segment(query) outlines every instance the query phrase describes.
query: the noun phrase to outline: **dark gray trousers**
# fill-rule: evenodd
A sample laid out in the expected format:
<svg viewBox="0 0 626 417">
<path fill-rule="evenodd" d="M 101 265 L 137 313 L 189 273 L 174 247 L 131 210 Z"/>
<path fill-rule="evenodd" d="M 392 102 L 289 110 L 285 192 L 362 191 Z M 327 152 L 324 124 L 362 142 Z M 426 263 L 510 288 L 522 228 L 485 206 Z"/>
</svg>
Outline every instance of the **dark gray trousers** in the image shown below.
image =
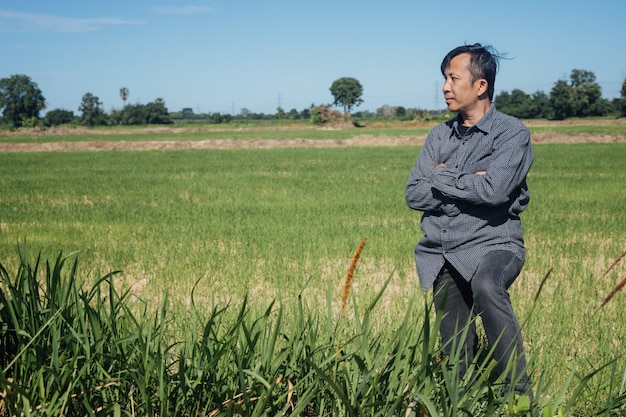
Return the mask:
<svg viewBox="0 0 626 417">
<path fill-rule="evenodd" d="M 475 274 L 468 283 L 447 261 L 434 285 L 434 295 L 435 307 L 438 315 L 442 315 L 440 332 L 444 345 L 444 354 L 449 356 L 454 345 L 460 348 L 460 373 L 465 374 L 468 364 L 473 360 L 478 348 L 475 320 L 476 315 L 480 316 L 490 346 L 493 350 L 493 358 L 497 361 L 496 370 L 503 375 L 510 360 L 516 360 L 516 366 L 505 376 L 506 382 L 516 381 L 515 392 L 531 395 L 530 380 L 526 371 L 526 361 L 524 353 L 522 336 L 518 321 L 513 311 L 510 298 L 507 290 L 515 280 L 521 271 L 523 264 L 511 251 L 497 250 L 486 255 L 482 260 Z M 469 326 L 465 339 L 462 332 L 469 322 Z"/>
</svg>

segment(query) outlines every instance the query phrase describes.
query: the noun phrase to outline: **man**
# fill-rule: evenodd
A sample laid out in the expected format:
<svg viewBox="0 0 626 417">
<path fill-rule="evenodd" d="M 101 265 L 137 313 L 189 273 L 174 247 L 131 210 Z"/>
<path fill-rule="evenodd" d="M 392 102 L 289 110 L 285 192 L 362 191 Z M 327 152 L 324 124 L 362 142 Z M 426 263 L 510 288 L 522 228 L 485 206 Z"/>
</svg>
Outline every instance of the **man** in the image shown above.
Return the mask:
<svg viewBox="0 0 626 417">
<path fill-rule="evenodd" d="M 442 90 L 449 111 L 458 113 L 456 118 L 433 128 L 428 136 L 406 185 L 406 201 L 409 207 L 423 212 L 421 226 L 424 235 L 415 248 L 415 259 L 418 275 L 424 292 L 434 285 L 434 298 L 437 314 L 442 316 L 440 331 L 444 345 L 444 353 L 449 355 L 453 346 L 460 346 L 461 373 L 465 373 L 476 352 L 477 340 L 474 316 L 480 315 L 489 343 L 493 346 L 498 371 L 503 375 L 511 359 L 517 363 L 505 377 L 508 383 L 514 380 L 516 393 L 531 395 L 519 323 L 513 311 L 507 290 L 520 273 L 525 259 L 525 250 L 519 214 L 527 207 L 530 197 L 525 179 L 534 159 L 528 129 L 517 119 L 498 112 L 492 102 L 499 57 L 492 48 L 476 44 L 457 47 L 446 55 L 441 65 L 441 71 L 445 79 Z M 467 335 L 463 337 L 463 328 L 469 323 Z"/>
</svg>

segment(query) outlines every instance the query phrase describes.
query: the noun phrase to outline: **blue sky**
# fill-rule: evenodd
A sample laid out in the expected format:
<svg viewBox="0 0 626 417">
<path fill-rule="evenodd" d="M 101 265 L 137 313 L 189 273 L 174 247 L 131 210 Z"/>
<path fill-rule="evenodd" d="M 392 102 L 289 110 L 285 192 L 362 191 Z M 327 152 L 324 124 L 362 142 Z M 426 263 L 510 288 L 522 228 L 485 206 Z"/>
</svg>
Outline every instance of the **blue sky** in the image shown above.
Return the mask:
<svg viewBox="0 0 626 417">
<path fill-rule="evenodd" d="M 363 104 L 355 110 L 372 110 L 384 105 L 431 109 L 445 107 L 440 90 L 442 82 L 438 64 L 449 50 L 461 44 L 478 42 L 489 44 L 512 59 L 502 61 L 496 84 L 496 94 L 518 88 L 530 94 L 539 90 L 548 93 L 558 79 L 568 79 L 572 68 L 593 71 L 606 99 L 618 97 L 626 74 L 626 0 L 599 0 L 592 2 L 553 0 L 513 2 L 504 1 L 368 0 L 195 0 L 171 1 L 126 0 L 88 1 L 0 0 L 0 79 L 17 74 L 28 74 L 43 92 L 49 110 L 61 108 L 77 112 L 83 95 L 89 92 L 99 97 L 106 111 L 124 106 L 118 92 L 122 86 L 130 89 L 129 103 L 147 103 L 162 97 L 171 112 L 190 106 L 195 112 L 239 113 L 243 107 L 255 113 L 274 113 L 279 105 L 287 111 L 333 102 L 329 89 L 334 80 L 344 76 L 357 78 L 364 87 Z"/>
</svg>

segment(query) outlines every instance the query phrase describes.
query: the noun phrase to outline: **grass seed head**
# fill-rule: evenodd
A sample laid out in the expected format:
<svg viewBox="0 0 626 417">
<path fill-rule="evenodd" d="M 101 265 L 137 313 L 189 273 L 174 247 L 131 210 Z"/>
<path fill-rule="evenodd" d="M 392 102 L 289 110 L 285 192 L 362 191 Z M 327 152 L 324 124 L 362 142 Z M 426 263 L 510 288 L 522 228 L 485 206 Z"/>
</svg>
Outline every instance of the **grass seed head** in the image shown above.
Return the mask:
<svg viewBox="0 0 626 417">
<path fill-rule="evenodd" d="M 341 313 L 343 314 L 347 301 L 348 296 L 350 291 L 353 274 L 362 251 L 367 241 L 367 236 L 361 242 L 355 251 L 351 259 L 350 265 L 348 269 L 344 283 L 344 286 L 342 296 L 342 300 Z"/>
</svg>

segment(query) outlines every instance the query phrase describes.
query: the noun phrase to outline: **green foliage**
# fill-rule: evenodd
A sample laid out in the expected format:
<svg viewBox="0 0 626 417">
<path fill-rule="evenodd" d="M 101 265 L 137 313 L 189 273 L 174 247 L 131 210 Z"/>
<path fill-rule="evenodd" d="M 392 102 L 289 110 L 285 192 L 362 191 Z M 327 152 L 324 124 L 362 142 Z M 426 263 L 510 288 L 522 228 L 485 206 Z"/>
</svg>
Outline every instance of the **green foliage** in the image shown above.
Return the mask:
<svg viewBox="0 0 626 417">
<path fill-rule="evenodd" d="M 553 118 L 556 120 L 562 120 L 574 116 L 574 109 L 572 93 L 573 93 L 571 87 L 563 80 L 559 80 L 554 85 L 550 93 L 550 102 L 553 112 Z"/>
<path fill-rule="evenodd" d="M 62 109 L 55 109 L 46 113 L 44 119 L 44 123 L 46 127 L 59 126 L 65 124 L 72 123 L 74 120 L 74 115 L 73 111 L 66 110 Z"/>
<path fill-rule="evenodd" d="M 183 108 L 181 112 L 181 115 L 183 119 L 190 119 L 194 117 L 194 113 L 192 108 Z"/>
<path fill-rule="evenodd" d="M 513 89 L 510 94 L 505 91 L 501 93 L 496 97 L 495 104 L 498 110 L 510 115 L 520 118 L 526 119 L 541 118 L 549 117 L 549 100 L 547 95 L 539 90 L 531 96 L 518 89 Z"/>
<path fill-rule="evenodd" d="M 36 128 L 41 126 L 41 121 L 39 118 L 35 117 L 30 117 L 26 118 L 23 118 L 22 121 L 21 127 L 26 128 Z"/>
<path fill-rule="evenodd" d="M 240 306 L 197 306 L 192 290 L 190 311 L 174 317 L 167 300 L 149 310 L 127 291 L 119 292 L 115 283 L 116 272 L 107 274 L 86 289 L 80 279 L 77 260 L 67 269 L 68 257 L 58 256 L 54 263 L 46 262 L 43 272 L 40 257 L 34 263 L 22 252 L 20 266 L 14 277 L 0 264 L 0 285 L 8 292 L 0 298 L 2 317 L 0 339 L 6 349 L 0 368 L 0 415 L 128 415 L 225 416 L 229 415 L 256 416 L 296 415 L 371 416 L 403 415 L 454 416 L 552 416 L 554 409 L 569 416 L 580 397 L 589 396 L 589 383 L 605 369 L 614 370 L 600 381 L 609 386 L 609 396 L 595 398 L 594 415 L 626 412 L 626 393 L 615 361 L 599 365 L 576 384 L 570 379 L 562 388 L 572 394 L 548 399 L 542 404 L 506 393 L 501 382 L 491 376 L 493 364 L 487 351 L 471 365 L 465 377 L 458 377 L 458 348 L 449 359 L 443 357 L 437 342 L 439 321 L 431 319 L 430 303 L 424 299 L 420 309 L 412 299 L 406 300 L 405 313 L 383 334 L 372 327 L 380 308 L 379 303 L 389 283 L 390 278 L 364 309 L 354 308 L 352 319 L 332 314 L 330 296 L 328 300 L 329 314 L 325 317 L 307 305 L 306 287 L 289 307 L 269 301 L 265 309 L 254 311 L 244 298 Z M 174 323 L 182 323 L 178 338 L 171 335 Z"/>
<path fill-rule="evenodd" d="M 27 75 L 19 74 L 10 77 L 0 79 L 0 110 L 2 110 L 4 121 L 10 124 L 14 127 L 21 127 L 25 120 L 38 119 L 40 111 L 45 109 L 45 99 L 37 84 L 30 79 Z"/>
<path fill-rule="evenodd" d="M 361 97 L 363 93 L 363 88 L 360 82 L 354 78 L 348 77 L 342 77 L 342 78 L 335 80 L 332 84 L 330 88 L 331 93 L 334 98 L 333 104 L 336 106 L 343 106 L 344 110 L 344 114 L 350 114 L 353 107 L 354 108 L 364 102 Z"/>
<path fill-rule="evenodd" d="M 583 87 L 590 84 L 594 84 L 596 81 L 596 77 L 594 73 L 590 71 L 577 69 L 573 69 L 570 74 L 570 85 L 574 88 L 578 88 Z"/>
<path fill-rule="evenodd" d="M 130 125 L 168 124 L 172 124 L 172 120 L 162 98 L 157 98 L 155 101 L 144 105 L 144 104 L 125 105 L 122 110 L 112 112 L 111 119 L 115 124 Z"/>
<path fill-rule="evenodd" d="M 102 108 L 102 104 L 98 97 L 88 92 L 83 96 L 78 110 L 83 113 L 80 120 L 82 124 L 92 127 L 96 126 L 100 126 L 108 124 L 108 117 Z"/>
<path fill-rule="evenodd" d="M 626 116 L 626 78 L 624 78 L 624 82 L 622 84 L 621 95 L 620 106 L 621 114 L 622 116 Z"/>
<path fill-rule="evenodd" d="M 595 81 L 595 73 L 588 71 L 575 69 L 571 72 L 569 85 L 566 81 L 560 80 L 555 84 L 550 94 L 550 101 L 555 119 L 560 120 L 571 117 L 605 116 L 611 111 L 612 107 L 608 101 L 602 98 L 601 87 Z"/>
<path fill-rule="evenodd" d="M 213 113 L 209 115 L 209 123 L 216 124 L 227 123 L 231 121 L 232 117 L 228 114 Z"/>
<path fill-rule="evenodd" d="M 123 100 L 124 104 L 125 105 L 130 93 L 129 94 L 129 90 L 127 87 L 124 87 L 120 88 L 120 98 Z"/>
<path fill-rule="evenodd" d="M 531 96 L 518 89 L 514 89 L 511 93 L 504 91 L 496 97 L 495 103 L 499 110 L 514 116 L 527 119 L 538 118 L 552 118 L 556 120 L 562 120 L 573 117 L 605 116 L 614 111 L 614 106 L 607 100 L 602 98 L 601 87 L 595 80 L 595 74 L 589 71 L 574 69 L 570 76 L 570 82 L 560 80 L 556 82 L 548 97 L 543 91 L 538 91 Z"/>
</svg>

